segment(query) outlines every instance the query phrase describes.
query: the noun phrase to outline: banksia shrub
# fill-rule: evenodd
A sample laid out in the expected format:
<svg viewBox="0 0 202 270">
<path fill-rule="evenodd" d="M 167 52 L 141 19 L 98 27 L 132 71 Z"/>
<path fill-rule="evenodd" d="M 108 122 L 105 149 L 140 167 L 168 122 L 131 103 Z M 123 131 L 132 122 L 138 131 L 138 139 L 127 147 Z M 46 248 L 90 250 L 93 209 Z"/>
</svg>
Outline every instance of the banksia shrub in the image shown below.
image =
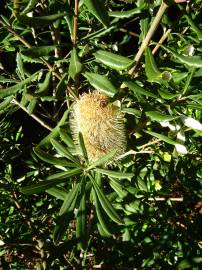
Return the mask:
<svg viewBox="0 0 202 270">
<path fill-rule="evenodd" d="M 126 138 L 124 124 L 124 116 L 119 107 L 109 102 L 108 97 L 97 91 L 93 91 L 95 92 L 82 94 L 79 99 L 73 104 L 73 110 L 70 121 L 71 128 L 74 140 L 78 146 L 78 135 L 80 131 L 83 136 L 84 142 L 88 155 L 89 161 L 95 161 L 106 154 L 115 149 L 116 153 L 115 158 L 124 152 L 126 148 Z"/>
</svg>

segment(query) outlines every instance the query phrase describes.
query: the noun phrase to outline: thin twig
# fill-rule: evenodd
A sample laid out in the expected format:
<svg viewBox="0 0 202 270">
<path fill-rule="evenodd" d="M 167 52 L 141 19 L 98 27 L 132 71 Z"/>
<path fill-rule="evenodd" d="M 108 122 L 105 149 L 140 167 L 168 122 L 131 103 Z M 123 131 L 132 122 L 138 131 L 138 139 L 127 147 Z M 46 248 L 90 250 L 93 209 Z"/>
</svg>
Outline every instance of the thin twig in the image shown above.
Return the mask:
<svg viewBox="0 0 202 270">
<path fill-rule="evenodd" d="M 137 151 L 131 150 L 117 157 L 117 160 L 119 160 L 129 155 L 146 154 L 151 154 L 154 152 L 152 151 L 147 151 L 149 150 L 141 151 Z"/>
<path fill-rule="evenodd" d="M 178 202 L 183 202 L 184 198 L 182 197 L 175 198 L 171 197 L 171 198 L 160 197 L 157 197 L 153 198 L 148 198 L 149 201 L 169 201 L 167 200 L 171 201 Z"/>
<path fill-rule="evenodd" d="M 131 75 L 132 75 L 136 68 L 143 54 L 145 49 L 148 45 L 159 24 L 162 17 L 168 7 L 168 4 L 163 1 L 162 1 L 161 5 L 154 19 L 146 36 L 142 42 L 142 43 L 134 59 L 135 63 L 135 65 L 129 70 L 128 74 Z"/>
<path fill-rule="evenodd" d="M 32 47 L 32 45 L 28 42 L 15 31 L 11 26 L 7 25 L 5 25 L 5 24 L 0 18 L 0 22 L 3 26 L 5 28 L 9 31 L 8 32 L 12 33 L 18 40 L 28 48 L 31 49 Z M 55 71 L 53 66 L 51 66 L 47 60 L 42 57 L 39 58 L 42 60 L 42 61 L 48 68 L 51 72 L 53 72 L 58 79 L 61 80 L 61 78 L 60 74 Z"/>
<path fill-rule="evenodd" d="M 121 31 L 125 33 L 129 33 L 128 34 L 135 37 L 139 37 L 139 34 L 135 33 L 136 32 L 128 31 L 128 30 L 124 28 L 120 28 L 120 32 Z"/>
<path fill-rule="evenodd" d="M 36 120 L 38 123 L 50 131 L 52 131 L 52 129 L 48 124 L 44 123 L 44 121 L 39 118 L 35 115 L 34 114 L 30 114 L 28 110 L 21 104 L 15 99 L 13 99 L 12 102 L 13 103 L 17 105 L 24 111 L 28 114 L 29 114 L 29 116 Z"/>
<path fill-rule="evenodd" d="M 72 40 L 74 46 L 76 43 L 77 38 L 78 22 L 78 0 L 75 0 L 74 15 L 74 20 L 73 31 L 73 35 Z"/>
<path fill-rule="evenodd" d="M 170 33 L 171 31 L 171 29 L 168 29 L 168 30 L 164 32 L 158 43 L 154 48 L 152 51 L 153 56 L 154 55 L 163 43 Z"/>
<path fill-rule="evenodd" d="M 151 141 L 145 144 L 138 147 L 139 149 L 143 149 L 148 146 L 151 145 L 153 145 L 159 143 L 161 140 L 160 139 L 156 139 L 156 140 Z"/>
</svg>

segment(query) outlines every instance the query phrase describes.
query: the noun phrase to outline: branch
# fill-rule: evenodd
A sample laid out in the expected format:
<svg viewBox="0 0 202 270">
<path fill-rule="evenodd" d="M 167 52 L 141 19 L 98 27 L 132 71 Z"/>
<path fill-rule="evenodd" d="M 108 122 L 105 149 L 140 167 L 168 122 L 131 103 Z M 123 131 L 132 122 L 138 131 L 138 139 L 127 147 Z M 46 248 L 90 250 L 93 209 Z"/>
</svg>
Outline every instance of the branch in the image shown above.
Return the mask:
<svg viewBox="0 0 202 270">
<path fill-rule="evenodd" d="M 74 15 L 74 21 L 73 34 L 72 41 L 74 46 L 76 43 L 77 38 L 78 22 L 78 0 L 75 0 Z"/>
<path fill-rule="evenodd" d="M 163 1 L 162 1 L 161 5 L 154 19 L 146 36 L 142 42 L 141 46 L 140 46 L 139 50 L 134 59 L 135 63 L 135 65 L 129 70 L 128 74 L 131 75 L 132 75 L 136 68 L 143 54 L 145 49 L 148 45 L 158 26 L 163 15 L 168 7 L 168 4 Z"/>
<path fill-rule="evenodd" d="M 50 131 L 52 131 L 52 128 L 47 124 L 43 122 L 45 121 L 43 121 L 35 115 L 34 114 L 30 114 L 28 110 L 15 99 L 13 99 L 12 102 L 13 103 L 17 105 L 31 117 L 35 120 L 41 125 Z"/>
</svg>

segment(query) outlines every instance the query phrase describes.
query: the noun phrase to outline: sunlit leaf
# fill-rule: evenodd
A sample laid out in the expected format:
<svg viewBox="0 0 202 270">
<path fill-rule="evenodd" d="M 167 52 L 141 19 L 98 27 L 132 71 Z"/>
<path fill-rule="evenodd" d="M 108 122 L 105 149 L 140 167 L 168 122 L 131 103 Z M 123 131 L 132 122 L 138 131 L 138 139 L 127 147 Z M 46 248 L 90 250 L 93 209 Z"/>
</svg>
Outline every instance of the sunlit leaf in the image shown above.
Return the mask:
<svg viewBox="0 0 202 270">
<path fill-rule="evenodd" d="M 90 12 L 106 27 L 110 26 L 109 25 L 109 16 L 102 0 L 84 0 L 84 4 L 85 4 L 89 11 Z"/>
<path fill-rule="evenodd" d="M 126 57 L 125 57 L 109 52 L 103 50 L 99 50 L 95 53 L 94 54 L 96 59 L 107 66 L 108 66 L 114 69 L 121 70 L 125 69 L 131 66 L 133 62 L 134 61 L 130 59 Z"/>
<path fill-rule="evenodd" d="M 83 75 L 86 77 L 90 84 L 98 90 L 106 94 L 111 97 L 113 97 L 117 90 L 113 84 L 105 77 L 107 76 L 103 76 L 95 73 L 85 72 Z"/>
</svg>

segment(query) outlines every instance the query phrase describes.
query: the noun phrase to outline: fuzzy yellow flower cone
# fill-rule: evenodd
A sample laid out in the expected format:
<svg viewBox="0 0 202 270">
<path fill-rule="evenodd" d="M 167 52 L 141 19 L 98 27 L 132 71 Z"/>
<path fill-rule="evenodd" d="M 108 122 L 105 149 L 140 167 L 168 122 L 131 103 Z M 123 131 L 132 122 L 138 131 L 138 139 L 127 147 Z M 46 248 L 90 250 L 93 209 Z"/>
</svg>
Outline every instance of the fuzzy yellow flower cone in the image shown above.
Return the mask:
<svg viewBox="0 0 202 270">
<path fill-rule="evenodd" d="M 119 107 L 113 104 L 109 103 L 109 98 L 99 92 L 95 91 L 91 93 L 83 94 L 73 105 L 73 111 L 70 120 L 70 124 L 74 140 L 78 145 L 78 135 L 80 131 L 83 136 L 84 142 L 88 155 L 89 161 L 95 161 L 113 150 L 116 150 L 116 155 L 114 159 L 125 151 L 126 147 L 126 139 L 124 123 L 124 116 Z"/>
</svg>

